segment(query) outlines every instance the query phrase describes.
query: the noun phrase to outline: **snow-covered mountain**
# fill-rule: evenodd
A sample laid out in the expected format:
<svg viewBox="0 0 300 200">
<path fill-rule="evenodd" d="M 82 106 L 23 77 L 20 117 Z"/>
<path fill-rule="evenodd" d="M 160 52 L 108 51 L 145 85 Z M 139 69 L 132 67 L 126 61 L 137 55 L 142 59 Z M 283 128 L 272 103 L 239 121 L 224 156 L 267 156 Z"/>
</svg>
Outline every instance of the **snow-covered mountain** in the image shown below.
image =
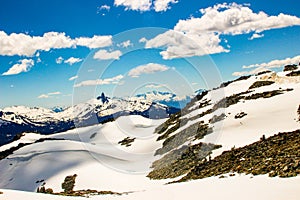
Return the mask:
<svg viewBox="0 0 300 200">
<path fill-rule="evenodd" d="M 109 98 L 103 93 L 98 97 L 65 109 L 55 108 L 55 110 L 38 107 L 33 108 L 22 106 L 14 106 L 5 108 L 0 111 L 0 120 L 1 118 L 0 128 L 1 132 L 0 137 L 0 145 L 5 143 L 13 139 L 15 135 L 24 132 L 36 132 L 44 134 L 50 134 L 68 130 L 75 127 L 89 126 L 90 125 L 111 121 L 120 116 L 135 114 L 138 114 L 150 118 L 165 118 L 174 113 L 178 112 L 179 109 L 171 105 L 176 103 L 176 95 L 168 93 L 154 93 L 151 96 L 148 92 L 144 97 L 140 96 L 125 98 Z M 170 105 L 164 104 L 163 101 L 171 103 Z"/>
<path fill-rule="evenodd" d="M 178 96 L 175 94 L 169 92 L 153 91 L 152 92 L 148 92 L 143 94 L 138 94 L 134 97 L 131 98 L 133 99 L 146 100 L 162 104 L 166 105 L 170 107 L 180 108 L 180 109 L 186 106 L 186 104 L 190 102 L 190 101 L 193 96 Z M 198 90 L 197 89 L 196 93 L 197 95 Z M 200 90 L 198 91 L 203 91 L 204 90 Z"/>
<path fill-rule="evenodd" d="M 5 198 L 14 192 L 6 189 L 21 190 L 35 192 L 38 187 L 52 188 L 55 193 L 61 191 L 61 184 L 66 176 L 77 174 L 75 191 L 90 189 L 117 192 L 123 194 L 118 196 L 92 196 L 93 199 L 111 198 L 118 199 L 145 199 L 162 198 L 177 199 L 202 196 L 206 198 L 215 199 L 223 198 L 230 199 L 235 192 L 235 199 L 297 199 L 300 195 L 299 189 L 300 177 L 300 156 L 299 152 L 300 132 L 299 114 L 300 110 L 300 75 L 298 70 L 275 73 L 271 72 L 260 73 L 252 76 L 245 76 L 222 85 L 218 88 L 198 94 L 180 113 L 171 115 L 168 119 L 152 119 L 137 115 L 122 116 L 115 120 L 107 123 L 84 127 L 50 135 L 27 134 L 12 143 L 0 147 L 1 154 L 0 167 L 0 188 L 4 188 Z M 111 114 L 124 110 L 131 111 L 138 108 L 133 104 L 127 104 L 120 110 L 111 107 L 112 104 L 102 102 L 96 111 Z M 17 194 L 31 198 L 42 198 L 42 194 L 22 193 Z M 76 114 L 85 113 L 85 110 L 76 109 Z M 91 108 L 95 106 L 96 102 L 90 101 Z M 48 199 L 60 198 L 46 195 Z M 115 98 L 108 101 L 118 102 Z M 149 108 L 142 104 L 140 108 Z M 291 177 L 286 179 L 279 177 Z"/>
</svg>

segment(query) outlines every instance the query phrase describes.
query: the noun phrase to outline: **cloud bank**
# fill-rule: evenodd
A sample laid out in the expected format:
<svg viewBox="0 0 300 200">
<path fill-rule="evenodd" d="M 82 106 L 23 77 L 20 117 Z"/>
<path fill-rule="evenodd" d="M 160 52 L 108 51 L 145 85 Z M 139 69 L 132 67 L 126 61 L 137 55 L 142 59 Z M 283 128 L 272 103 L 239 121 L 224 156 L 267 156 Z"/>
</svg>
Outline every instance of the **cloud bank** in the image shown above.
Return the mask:
<svg viewBox="0 0 300 200">
<path fill-rule="evenodd" d="M 280 13 L 278 16 L 270 16 L 261 11 L 257 13 L 253 12 L 248 6 L 234 3 L 229 4 L 225 3 L 224 4 L 220 4 L 200 10 L 202 16 L 197 18 L 193 17 L 185 20 L 179 20 L 173 29 L 173 31 L 168 31 L 157 36 L 151 39 L 146 42 L 146 48 L 162 48 L 166 47 L 166 50 L 162 51 L 161 54 L 164 59 L 182 58 L 183 57 L 199 56 L 224 52 L 229 52 L 229 49 L 222 46 L 220 36 L 223 35 L 237 35 L 253 33 L 252 39 L 258 38 L 264 36 L 260 33 L 267 30 L 282 28 L 291 26 L 300 25 L 300 18 L 293 16 Z"/>
</svg>

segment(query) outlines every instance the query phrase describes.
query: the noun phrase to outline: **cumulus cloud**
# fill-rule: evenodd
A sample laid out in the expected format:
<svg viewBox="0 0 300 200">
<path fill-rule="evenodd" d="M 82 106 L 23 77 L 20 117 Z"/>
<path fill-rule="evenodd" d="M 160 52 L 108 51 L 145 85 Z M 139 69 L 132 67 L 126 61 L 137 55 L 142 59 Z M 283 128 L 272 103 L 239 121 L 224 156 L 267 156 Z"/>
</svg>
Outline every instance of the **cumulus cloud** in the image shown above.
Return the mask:
<svg viewBox="0 0 300 200">
<path fill-rule="evenodd" d="M 81 37 L 73 39 L 68 36 L 64 33 L 53 32 L 49 32 L 45 33 L 41 36 L 31 36 L 27 34 L 21 33 L 12 33 L 8 35 L 4 31 L 0 31 L 0 55 L 5 56 L 12 56 L 16 55 L 21 56 L 29 56 L 27 57 L 33 56 L 38 51 L 50 51 L 51 49 L 74 48 L 77 46 L 84 46 L 90 48 L 97 48 L 104 47 L 112 45 L 112 36 L 94 36 L 91 38 L 85 37 Z"/>
<path fill-rule="evenodd" d="M 210 54 L 226 52 L 230 51 L 220 45 L 221 39 L 219 38 L 219 34 L 214 33 L 198 34 L 184 34 L 184 33 L 172 30 L 171 30 L 159 35 L 152 39 L 146 42 L 145 48 L 157 48 L 166 47 L 166 50 L 160 52 L 164 60 L 165 59 L 169 59 L 186 57 L 199 56 Z"/>
<path fill-rule="evenodd" d="M 153 0 L 155 1 L 149 0 L 114 0 L 114 5 L 117 6 L 124 6 L 125 8 L 125 10 L 131 10 L 144 12 L 145 11 L 149 11 L 154 9 L 157 13 L 158 12 L 166 11 L 171 8 L 169 4 L 173 4 L 178 3 L 178 0 Z"/>
<path fill-rule="evenodd" d="M 97 51 L 93 57 L 94 59 L 103 60 L 110 60 L 112 59 L 116 60 L 120 59 L 120 57 L 122 54 L 122 52 L 118 50 L 109 52 L 109 51 L 101 49 L 102 50 Z"/>
<path fill-rule="evenodd" d="M 78 78 L 78 76 L 76 75 L 71 77 L 70 76 L 69 81 L 72 81 Z"/>
<path fill-rule="evenodd" d="M 76 87 L 88 86 L 105 85 L 114 84 L 118 84 L 120 80 L 124 78 L 124 76 L 123 75 L 119 75 L 111 78 L 103 79 L 89 80 L 83 81 L 73 86 Z"/>
<path fill-rule="evenodd" d="M 235 3 L 229 4 L 223 3 L 225 4 L 218 4 L 213 7 L 209 7 L 205 9 L 201 9 L 202 17 L 198 18 L 193 18 L 186 20 L 180 20 L 177 24 L 174 29 L 179 31 L 192 32 L 216 32 L 226 34 L 235 35 L 253 32 L 261 32 L 267 30 L 286 27 L 296 25 L 300 25 L 300 18 L 293 16 L 282 14 L 282 13 L 277 16 L 269 16 L 265 13 L 261 11 L 257 13 L 255 13 L 248 7 L 244 5 L 240 5 Z"/>
<path fill-rule="evenodd" d="M 4 55 L 11 56 L 15 55 L 24 56 L 33 56 L 38 50 L 49 51 L 50 49 L 54 49 L 69 48 L 75 45 L 73 40 L 68 36 L 64 33 L 51 32 L 45 33 L 41 36 L 32 36 L 25 34 L 21 33 L 17 34 L 18 33 L 12 33 L 9 35 L 4 32 L 5 31 L 0 31 L 0 55 Z"/>
<path fill-rule="evenodd" d="M 64 61 L 64 63 L 71 65 L 75 64 L 76 63 L 80 62 L 83 60 L 80 58 L 70 57 L 70 58 Z"/>
<path fill-rule="evenodd" d="M 51 92 L 47 94 L 42 94 L 37 97 L 37 98 L 42 99 L 50 98 L 51 97 L 56 95 L 60 95 L 62 93 L 58 91 L 56 92 Z"/>
<path fill-rule="evenodd" d="M 160 12 L 165 11 L 169 9 L 170 9 L 170 6 L 169 6 L 172 2 L 172 4 L 177 3 L 179 2 L 176 0 L 155 0 L 154 3 L 154 8 L 156 12 Z"/>
<path fill-rule="evenodd" d="M 96 36 L 96 35 L 91 38 L 87 37 L 80 37 L 75 39 L 76 43 L 78 46 L 82 46 L 90 48 L 90 49 L 99 48 L 110 46 L 112 45 L 112 36 Z"/>
<path fill-rule="evenodd" d="M 125 10 L 143 11 L 149 11 L 151 9 L 152 1 L 153 0 L 114 0 L 114 5 L 117 6 L 124 6 L 125 8 Z"/>
<path fill-rule="evenodd" d="M 225 52 L 230 51 L 221 45 L 220 35 L 235 35 L 246 34 L 254 32 L 254 37 L 261 36 L 261 32 L 268 30 L 282 28 L 296 25 L 300 25 L 300 18 L 293 16 L 280 13 L 278 16 L 270 16 L 261 11 L 257 13 L 253 12 L 250 8 L 245 5 L 240 5 L 235 3 L 229 4 L 225 3 L 223 4 L 218 4 L 212 7 L 201 9 L 202 16 L 197 18 L 193 17 L 186 20 L 179 20 L 173 29 L 179 33 L 177 33 L 170 31 L 165 32 L 146 42 L 146 47 L 150 48 L 167 47 L 161 54 L 166 59 L 195 56 Z M 191 38 L 189 40 L 185 38 Z"/>
<path fill-rule="evenodd" d="M 64 60 L 61 56 L 57 58 L 56 61 L 57 64 L 61 64 Z"/>
<path fill-rule="evenodd" d="M 264 37 L 264 34 L 261 34 L 255 33 L 248 39 L 251 40 Z"/>
<path fill-rule="evenodd" d="M 290 58 L 286 58 L 281 60 L 273 60 L 269 62 L 265 63 L 254 64 L 246 66 L 243 66 L 244 69 L 247 69 L 252 68 L 252 70 L 248 71 L 235 72 L 231 75 L 236 76 L 247 75 L 256 74 L 262 71 L 268 70 L 274 68 L 278 68 L 282 67 L 286 65 L 293 64 L 298 64 L 300 61 L 300 55 Z"/>
<path fill-rule="evenodd" d="M 153 73 L 165 71 L 169 69 L 170 68 L 164 65 L 153 63 L 147 63 L 149 64 L 139 66 L 130 70 L 128 73 L 128 76 L 133 77 L 138 77 L 143 74 L 153 74 Z"/>
<path fill-rule="evenodd" d="M 34 65 L 34 61 L 31 59 L 22 59 L 24 60 L 19 60 L 19 62 L 11 67 L 8 71 L 3 73 L 2 75 L 13 75 L 18 74 L 24 72 L 28 72 Z"/>
<path fill-rule="evenodd" d="M 129 46 L 133 46 L 133 45 L 130 40 L 126 40 L 128 41 L 125 41 L 119 44 L 116 45 L 119 47 L 128 48 Z"/>
</svg>

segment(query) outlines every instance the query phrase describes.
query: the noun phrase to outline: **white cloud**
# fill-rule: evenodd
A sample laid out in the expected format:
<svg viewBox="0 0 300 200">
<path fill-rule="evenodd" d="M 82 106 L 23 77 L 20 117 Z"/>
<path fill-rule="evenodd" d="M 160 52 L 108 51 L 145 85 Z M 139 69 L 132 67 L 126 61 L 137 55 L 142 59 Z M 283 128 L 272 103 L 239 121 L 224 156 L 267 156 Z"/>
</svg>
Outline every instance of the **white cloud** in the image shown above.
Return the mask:
<svg viewBox="0 0 300 200">
<path fill-rule="evenodd" d="M 69 78 L 69 81 L 72 81 L 78 78 L 77 74 L 76 76 L 73 76 Z"/>
<path fill-rule="evenodd" d="M 62 63 L 64 59 L 60 56 L 60 57 L 57 58 L 56 61 L 57 64 L 61 64 Z"/>
<path fill-rule="evenodd" d="M 231 75 L 236 76 L 247 75 L 256 74 L 262 71 L 268 70 L 274 68 L 278 68 L 282 67 L 286 65 L 293 64 L 298 64 L 300 61 L 300 55 L 290 58 L 286 58 L 281 60 L 273 60 L 269 62 L 266 63 L 254 64 L 242 67 L 245 69 L 253 68 L 253 69 L 249 71 L 235 72 Z"/>
<path fill-rule="evenodd" d="M 155 0 L 154 4 L 154 8 L 156 12 L 160 12 L 165 11 L 169 9 L 170 9 L 170 8 L 169 4 L 174 3 L 172 4 L 177 3 L 179 2 L 176 0 Z"/>
<path fill-rule="evenodd" d="M 74 48 L 77 46 L 84 46 L 90 48 L 97 48 L 104 47 L 112 45 L 112 36 L 94 36 L 91 38 L 85 37 L 81 37 L 73 39 L 66 35 L 65 33 L 51 32 L 44 33 L 42 36 L 31 36 L 27 34 L 21 33 L 12 33 L 8 35 L 4 31 L 0 31 L 0 55 L 5 56 L 12 56 L 16 55 L 21 56 L 33 56 L 38 51 L 50 51 L 51 49 Z"/>
<path fill-rule="evenodd" d="M 169 31 L 165 32 L 146 42 L 146 47 L 151 48 L 166 47 L 166 50 L 161 53 L 164 59 L 168 59 L 184 57 L 199 56 L 207 54 L 211 54 L 224 52 L 228 52 L 229 50 L 224 48 L 221 44 L 220 35 L 232 35 L 247 34 L 253 32 L 258 36 L 263 31 L 274 29 L 287 27 L 296 25 L 300 25 L 300 18 L 294 16 L 282 14 L 282 13 L 277 16 L 269 16 L 262 11 L 257 13 L 253 12 L 250 8 L 245 5 L 239 5 L 235 3 L 229 4 L 223 3 L 225 4 L 218 4 L 212 7 L 201 9 L 202 16 L 198 18 L 192 18 L 185 20 L 179 20 L 175 27 L 173 32 Z"/>
<path fill-rule="evenodd" d="M 51 96 L 54 95 L 58 95 L 62 93 L 58 91 L 56 92 L 52 92 L 47 94 Z"/>
<path fill-rule="evenodd" d="M 80 62 L 83 60 L 80 58 L 70 57 L 70 58 L 64 61 L 64 63 L 71 65 L 75 64 L 76 63 Z"/>
<path fill-rule="evenodd" d="M 267 30 L 286 27 L 296 25 L 300 25 L 300 18 L 293 16 L 282 14 L 282 13 L 277 16 L 269 16 L 265 13 L 261 11 L 257 13 L 255 13 L 248 7 L 234 3 L 230 4 L 223 3 L 225 4 L 218 4 L 213 7 L 209 7 L 205 9 L 201 9 L 203 16 L 199 18 L 193 18 L 186 20 L 180 20 L 175 27 L 175 30 L 181 31 L 192 32 L 216 32 L 226 34 L 235 35 L 253 32 L 253 31 L 260 32 Z"/>
<path fill-rule="evenodd" d="M 42 94 L 37 97 L 40 99 L 49 98 L 49 96 L 45 94 Z"/>
<path fill-rule="evenodd" d="M 113 59 L 117 60 L 121 58 L 120 57 L 122 54 L 122 52 L 118 50 L 110 52 L 109 52 L 106 50 L 102 50 L 104 49 L 97 51 L 94 56 L 93 58 L 95 59 L 102 60 L 108 60 Z"/>
<path fill-rule="evenodd" d="M 42 99 L 50 98 L 51 97 L 55 95 L 59 95 L 62 93 L 58 91 L 57 92 L 53 92 L 46 94 L 42 94 L 37 97 L 37 98 Z"/>
<path fill-rule="evenodd" d="M 108 5 L 103 5 L 99 7 L 100 10 L 104 10 L 109 11 L 111 7 Z"/>
<path fill-rule="evenodd" d="M 190 34 L 188 35 L 181 32 L 170 30 L 159 35 L 152 39 L 146 42 L 145 48 L 155 48 L 166 47 L 166 49 L 160 53 L 164 59 L 169 59 L 187 57 L 196 56 L 200 56 L 204 55 L 224 52 L 228 52 L 228 50 L 223 48 L 220 44 L 221 40 L 218 34 L 214 33 L 199 34 Z"/>
<path fill-rule="evenodd" d="M 261 34 L 255 33 L 248 39 L 251 40 L 264 37 L 264 34 Z"/>
<path fill-rule="evenodd" d="M 140 43 L 146 43 L 148 40 L 144 37 L 140 39 L 139 42 Z"/>
<path fill-rule="evenodd" d="M 34 65 L 34 61 L 31 59 L 22 59 L 24 60 L 19 60 L 19 63 L 16 64 L 11 67 L 8 71 L 3 73 L 2 75 L 13 75 L 18 74 L 24 72 L 28 72 Z"/>
<path fill-rule="evenodd" d="M 147 63 L 149 64 L 139 66 L 130 70 L 128 73 L 128 76 L 134 77 L 138 77 L 143 74 L 153 74 L 153 73 L 165 71 L 169 69 L 170 68 L 164 65 L 153 63 Z"/>
<path fill-rule="evenodd" d="M 133 45 L 130 40 L 126 40 L 128 41 L 125 41 L 119 44 L 116 45 L 119 47 L 128 48 L 129 46 L 133 46 Z"/>
<path fill-rule="evenodd" d="M 144 87 L 149 88 L 159 88 L 166 87 L 166 85 L 162 84 L 149 84 Z"/>
<path fill-rule="evenodd" d="M 44 33 L 43 36 L 31 36 L 26 34 L 20 33 L 19 34 L 15 33 L 8 35 L 3 31 L 0 31 L 0 55 L 6 55 L 11 56 L 15 55 L 24 56 L 33 56 L 38 50 L 49 51 L 50 49 L 54 49 L 69 48 L 75 45 L 73 40 L 68 36 L 63 33 L 52 32 Z"/>
<path fill-rule="evenodd" d="M 97 14 L 102 14 L 100 15 L 105 16 L 107 12 L 109 12 L 111 7 L 110 6 L 105 4 L 106 5 L 103 5 L 97 8 Z"/>
<path fill-rule="evenodd" d="M 111 78 L 103 79 L 89 80 L 83 81 L 73 86 L 76 87 L 88 86 L 105 85 L 114 84 L 118 84 L 120 80 L 124 78 L 124 76 L 123 75 L 119 75 Z"/>
<path fill-rule="evenodd" d="M 114 0 L 114 5 L 117 6 L 124 6 L 125 8 L 125 10 L 129 10 L 142 11 L 149 11 L 151 9 L 152 1 L 153 0 Z"/>
<path fill-rule="evenodd" d="M 137 0 L 114 0 L 114 5 L 117 6 L 124 6 L 125 8 L 125 10 L 131 10 L 144 12 L 145 11 L 149 11 L 153 9 L 157 12 L 168 11 L 166 10 L 170 9 L 170 4 L 178 3 L 178 0 Z"/>
<path fill-rule="evenodd" d="M 80 46 L 84 46 L 90 48 L 90 49 L 99 48 L 110 46 L 112 45 L 112 36 L 96 36 L 96 35 L 91 38 L 85 37 L 80 37 L 75 39 L 77 45 Z"/>
<path fill-rule="evenodd" d="M 300 55 L 290 58 L 286 58 L 281 60 L 273 60 L 269 62 L 266 63 L 254 64 L 246 66 L 243 66 L 243 68 L 248 68 L 263 67 L 272 68 L 281 67 L 285 65 L 292 64 L 298 64 L 300 61 Z"/>
</svg>

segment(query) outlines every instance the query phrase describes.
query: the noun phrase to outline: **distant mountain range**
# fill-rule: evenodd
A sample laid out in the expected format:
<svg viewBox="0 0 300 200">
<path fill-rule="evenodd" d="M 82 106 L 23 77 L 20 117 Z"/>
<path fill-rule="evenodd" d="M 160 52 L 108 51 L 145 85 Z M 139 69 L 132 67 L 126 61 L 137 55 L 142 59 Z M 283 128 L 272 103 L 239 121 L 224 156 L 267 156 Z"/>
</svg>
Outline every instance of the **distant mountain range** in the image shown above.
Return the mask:
<svg viewBox="0 0 300 200">
<path fill-rule="evenodd" d="M 49 109 L 37 107 L 15 106 L 5 108 L 0 111 L 0 146 L 14 139 L 15 136 L 24 132 L 34 132 L 44 134 L 50 134 L 65 131 L 77 127 L 82 127 L 105 122 L 112 121 L 120 116 L 131 115 L 140 115 L 148 118 L 155 119 L 167 118 L 171 114 L 176 113 L 190 101 L 192 97 L 188 96 L 180 97 L 174 94 L 167 92 L 161 92 L 155 91 L 137 95 L 133 97 L 121 98 L 111 98 L 102 93 L 97 98 L 66 108 L 56 107 Z"/>
</svg>

